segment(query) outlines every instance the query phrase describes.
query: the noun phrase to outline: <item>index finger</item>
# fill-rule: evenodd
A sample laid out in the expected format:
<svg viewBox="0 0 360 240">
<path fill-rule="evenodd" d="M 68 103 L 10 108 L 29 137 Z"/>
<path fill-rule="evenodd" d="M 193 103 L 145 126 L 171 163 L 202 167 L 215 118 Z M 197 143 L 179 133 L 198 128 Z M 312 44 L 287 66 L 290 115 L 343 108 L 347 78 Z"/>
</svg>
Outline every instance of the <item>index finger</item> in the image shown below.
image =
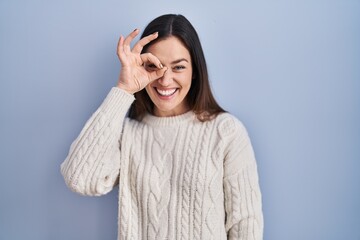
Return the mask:
<svg viewBox="0 0 360 240">
<path fill-rule="evenodd" d="M 141 39 L 134 45 L 133 50 L 134 53 L 140 54 L 144 46 L 146 45 L 157 38 L 158 36 L 158 32 L 156 32 L 152 34 L 145 37 Z"/>
</svg>

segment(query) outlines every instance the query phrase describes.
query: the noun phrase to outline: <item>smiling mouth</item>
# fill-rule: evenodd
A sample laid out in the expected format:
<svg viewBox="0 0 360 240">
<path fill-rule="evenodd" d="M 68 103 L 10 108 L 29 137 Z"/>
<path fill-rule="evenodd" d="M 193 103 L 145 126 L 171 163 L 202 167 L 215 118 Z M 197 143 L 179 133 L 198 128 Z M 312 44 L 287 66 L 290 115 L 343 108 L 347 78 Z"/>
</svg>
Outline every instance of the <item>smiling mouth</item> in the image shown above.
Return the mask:
<svg viewBox="0 0 360 240">
<path fill-rule="evenodd" d="M 172 96 L 178 89 L 179 88 L 175 88 L 166 90 L 162 90 L 155 87 L 156 88 L 154 88 L 157 93 L 161 96 L 166 97 Z"/>
</svg>

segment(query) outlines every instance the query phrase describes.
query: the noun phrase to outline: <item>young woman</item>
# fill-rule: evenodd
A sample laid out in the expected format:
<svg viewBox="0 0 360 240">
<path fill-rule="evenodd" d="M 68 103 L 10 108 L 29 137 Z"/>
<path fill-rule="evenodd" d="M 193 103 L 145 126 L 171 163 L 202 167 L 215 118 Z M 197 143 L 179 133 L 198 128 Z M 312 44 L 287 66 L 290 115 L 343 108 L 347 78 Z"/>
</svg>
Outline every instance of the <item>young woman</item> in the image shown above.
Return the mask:
<svg viewBox="0 0 360 240">
<path fill-rule="evenodd" d="M 118 239 L 202 239 L 206 240 L 237 239 L 247 240 L 254 239 L 262 239 L 263 229 L 263 221 L 260 190 L 258 181 L 257 168 L 252 147 L 245 128 L 235 117 L 225 112 L 216 102 L 210 89 L 205 59 L 197 33 L 189 21 L 181 15 L 163 15 L 153 20 L 146 28 L 141 38 L 131 50 L 130 44 L 140 31 L 136 29 L 125 38 L 120 36 L 117 52 L 122 66 L 117 86 L 112 88 L 102 104 L 86 123 L 80 134 L 71 146 L 68 156 L 61 166 L 61 171 L 68 186 L 74 191 L 84 195 L 98 196 L 108 192 L 119 183 L 119 198 Z"/>
</svg>

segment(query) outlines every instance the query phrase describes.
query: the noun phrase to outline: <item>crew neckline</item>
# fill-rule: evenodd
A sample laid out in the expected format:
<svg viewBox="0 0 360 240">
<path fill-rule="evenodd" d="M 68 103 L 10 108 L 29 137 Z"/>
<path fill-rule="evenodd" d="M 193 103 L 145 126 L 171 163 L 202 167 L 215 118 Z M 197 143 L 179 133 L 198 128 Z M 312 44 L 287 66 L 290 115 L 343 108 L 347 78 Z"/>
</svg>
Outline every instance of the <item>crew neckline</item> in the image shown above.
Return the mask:
<svg viewBox="0 0 360 240">
<path fill-rule="evenodd" d="M 188 123 L 195 120 L 196 118 L 196 114 L 191 110 L 187 112 L 186 113 L 174 116 L 166 117 L 160 117 L 150 114 L 146 114 L 142 120 L 144 123 L 155 126 L 166 126 L 179 124 Z"/>
</svg>

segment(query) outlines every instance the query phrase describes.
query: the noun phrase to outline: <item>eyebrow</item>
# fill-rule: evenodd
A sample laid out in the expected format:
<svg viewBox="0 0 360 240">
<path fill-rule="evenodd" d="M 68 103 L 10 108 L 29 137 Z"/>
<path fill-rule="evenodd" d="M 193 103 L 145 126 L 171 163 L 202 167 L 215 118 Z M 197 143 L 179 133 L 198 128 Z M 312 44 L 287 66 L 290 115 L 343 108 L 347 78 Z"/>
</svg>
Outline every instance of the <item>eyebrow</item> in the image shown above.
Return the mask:
<svg viewBox="0 0 360 240">
<path fill-rule="evenodd" d="M 186 59 L 184 58 L 180 58 L 182 59 L 175 60 L 170 63 L 172 64 L 176 64 L 183 61 L 190 62 Z"/>
</svg>

